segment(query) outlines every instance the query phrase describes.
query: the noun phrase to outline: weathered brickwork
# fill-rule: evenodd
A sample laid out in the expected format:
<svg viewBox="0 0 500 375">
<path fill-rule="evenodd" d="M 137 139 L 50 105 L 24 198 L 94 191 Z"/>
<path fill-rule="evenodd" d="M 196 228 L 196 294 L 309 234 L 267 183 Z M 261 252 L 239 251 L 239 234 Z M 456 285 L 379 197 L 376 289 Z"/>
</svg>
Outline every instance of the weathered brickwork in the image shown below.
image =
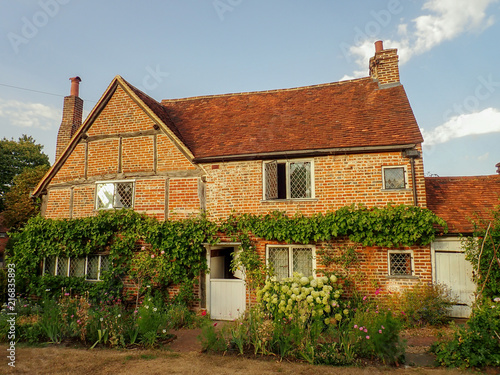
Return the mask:
<svg viewBox="0 0 500 375">
<path fill-rule="evenodd" d="M 70 218 L 70 204 L 71 192 L 70 188 L 65 188 L 63 189 L 49 189 L 47 196 L 47 205 L 45 213 L 45 217 L 50 218 Z"/>
<path fill-rule="evenodd" d="M 134 208 L 136 211 L 144 213 L 150 216 L 153 216 L 160 220 L 164 220 L 165 216 L 165 200 L 166 178 L 158 178 L 156 179 L 140 179 L 136 180 L 135 189 L 135 203 Z"/>
<path fill-rule="evenodd" d="M 94 215 L 95 213 L 94 206 L 95 208 L 95 184 L 89 184 L 83 185 L 75 186 L 73 193 L 72 216 L 73 218 L 86 217 Z"/>
<path fill-rule="evenodd" d="M 154 123 L 148 115 L 125 93 L 121 87 L 118 86 L 113 96 L 86 134 L 90 137 L 95 136 L 121 134 L 123 133 L 149 130 L 153 129 Z"/>
<path fill-rule="evenodd" d="M 122 141 L 122 173 L 133 172 L 153 172 L 154 168 L 154 136 L 137 136 L 139 137 L 123 138 Z"/>
<path fill-rule="evenodd" d="M 169 188 L 168 199 L 169 203 L 168 210 L 169 219 L 180 219 L 199 214 L 201 203 L 198 194 L 198 178 L 173 178 L 169 180 Z"/>
<path fill-rule="evenodd" d="M 157 151 L 158 155 L 157 166 L 157 172 L 174 171 L 193 170 L 197 168 L 186 159 L 186 158 L 179 150 L 170 140 L 166 135 L 160 134 L 157 137 Z"/>
<path fill-rule="evenodd" d="M 75 148 L 56 175 L 52 181 L 53 184 L 64 182 L 73 181 L 84 178 L 85 168 L 85 144 L 79 143 Z"/>
<path fill-rule="evenodd" d="M 119 139 L 114 138 L 112 139 L 107 139 L 89 142 L 88 149 L 88 158 L 87 177 L 104 176 L 118 173 L 119 157 Z"/>
<path fill-rule="evenodd" d="M 262 161 L 254 161 L 236 162 L 204 165 L 207 175 L 207 207 L 210 217 L 216 218 L 225 217 L 233 211 L 243 213 L 265 213 L 276 210 L 285 211 L 290 214 L 298 212 L 309 215 L 330 210 L 335 210 L 347 205 L 363 203 L 368 206 L 384 206 L 389 202 L 413 205 L 413 187 L 410 160 L 402 157 L 401 152 L 377 153 L 325 156 L 314 158 L 314 174 L 315 198 L 306 200 L 263 201 L 263 166 Z M 382 170 L 383 166 L 406 166 L 407 173 L 406 178 L 407 188 L 399 190 L 384 190 L 382 183 Z M 415 170 L 417 185 L 417 195 L 419 205 L 425 207 L 425 191 L 422 160 L 417 158 Z"/>
</svg>

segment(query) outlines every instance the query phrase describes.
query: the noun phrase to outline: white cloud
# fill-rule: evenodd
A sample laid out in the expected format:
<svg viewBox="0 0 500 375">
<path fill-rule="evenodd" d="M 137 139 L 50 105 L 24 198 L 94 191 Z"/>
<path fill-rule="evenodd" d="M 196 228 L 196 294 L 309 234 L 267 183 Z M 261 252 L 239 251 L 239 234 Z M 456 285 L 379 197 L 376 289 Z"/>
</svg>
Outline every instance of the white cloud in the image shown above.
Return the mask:
<svg viewBox="0 0 500 375">
<path fill-rule="evenodd" d="M 39 103 L 25 103 L 14 100 L 8 100 L 0 99 L 0 118 L 5 118 L 7 121 L 7 125 L 11 126 L 27 128 L 38 128 L 43 130 L 47 130 L 59 126 L 61 119 L 61 111 Z"/>
<path fill-rule="evenodd" d="M 385 48 L 397 48 L 400 59 L 400 64 L 404 64 L 414 56 L 424 53 L 446 41 L 451 40 L 463 33 L 483 30 L 494 24 L 494 18 L 486 14 L 487 7 L 498 0 L 428 0 L 422 7 L 423 11 L 427 13 L 412 20 L 410 25 L 406 23 L 401 23 L 397 27 L 398 40 L 384 40 Z M 371 38 L 367 38 L 352 46 L 348 49 L 348 53 L 353 56 L 357 65 L 365 70 L 353 72 L 354 77 L 366 76 L 369 58 L 374 55 L 374 42 L 377 35 L 370 35 Z"/>
<path fill-rule="evenodd" d="M 497 132 L 500 132 L 500 110 L 493 108 L 487 108 L 480 112 L 459 115 L 451 118 L 450 120 L 430 131 L 421 130 L 424 138 L 424 145 L 427 147 L 447 142 L 453 139 L 473 135 L 478 135 Z"/>
</svg>

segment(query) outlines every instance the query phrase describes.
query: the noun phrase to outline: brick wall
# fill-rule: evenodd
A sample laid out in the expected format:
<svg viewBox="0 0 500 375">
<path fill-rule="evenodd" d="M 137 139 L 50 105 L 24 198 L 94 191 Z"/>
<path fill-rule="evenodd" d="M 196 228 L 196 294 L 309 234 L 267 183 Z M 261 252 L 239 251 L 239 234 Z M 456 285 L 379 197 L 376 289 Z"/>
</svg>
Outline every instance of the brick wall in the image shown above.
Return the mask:
<svg viewBox="0 0 500 375">
<path fill-rule="evenodd" d="M 308 200 L 263 201 L 263 168 L 262 161 L 252 161 L 211 164 L 204 165 L 207 175 L 207 208 L 211 218 L 225 217 L 233 211 L 240 212 L 266 213 L 275 210 L 281 210 L 292 214 L 299 212 L 308 215 L 318 212 L 324 212 L 337 209 L 344 206 L 362 203 L 368 206 L 384 206 L 389 202 L 412 205 L 413 197 L 410 160 L 402 157 L 401 152 L 392 152 L 327 156 L 314 158 L 314 166 L 315 198 Z M 406 182 L 408 188 L 400 190 L 384 190 L 382 184 L 382 166 L 405 166 L 407 170 Z M 425 190 L 422 159 L 416 159 L 415 164 L 418 201 L 420 206 L 425 207 Z"/>
</svg>

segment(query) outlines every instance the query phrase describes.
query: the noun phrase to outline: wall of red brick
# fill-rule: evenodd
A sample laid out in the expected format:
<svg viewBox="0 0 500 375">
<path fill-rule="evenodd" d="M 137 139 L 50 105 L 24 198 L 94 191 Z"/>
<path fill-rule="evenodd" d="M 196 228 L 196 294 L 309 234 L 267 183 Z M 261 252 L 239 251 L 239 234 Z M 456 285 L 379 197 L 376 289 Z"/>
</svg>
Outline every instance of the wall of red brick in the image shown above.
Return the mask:
<svg viewBox="0 0 500 375">
<path fill-rule="evenodd" d="M 207 172 L 207 208 L 211 218 L 218 218 L 225 217 L 233 211 L 244 213 L 265 213 L 276 210 L 285 211 L 290 214 L 300 212 L 306 215 L 338 209 L 344 206 L 363 203 L 368 206 L 384 206 L 389 202 L 412 205 L 413 197 L 410 160 L 402 157 L 401 152 L 391 152 L 327 156 L 314 158 L 315 194 L 315 199 L 305 200 L 263 201 L 263 166 L 262 161 L 251 161 L 210 164 L 202 165 Z M 402 190 L 383 190 L 382 179 L 382 166 L 405 166 L 407 170 L 407 188 Z M 418 201 L 419 205 L 425 207 L 425 191 L 422 159 L 417 159 L 415 169 L 416 173 Z"/>
</svg>

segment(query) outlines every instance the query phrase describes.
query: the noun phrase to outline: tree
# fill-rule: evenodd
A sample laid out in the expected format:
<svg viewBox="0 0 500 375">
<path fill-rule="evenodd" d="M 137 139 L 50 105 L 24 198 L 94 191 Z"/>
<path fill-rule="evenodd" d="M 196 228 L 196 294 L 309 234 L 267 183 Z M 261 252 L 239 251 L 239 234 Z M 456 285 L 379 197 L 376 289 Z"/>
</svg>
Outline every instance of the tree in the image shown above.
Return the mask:
<svg viewBox="0 0 500 375">
<path fill-rule="evenodd" d="M 48 155 L 42 152 L 43 145 L 37 144 L 32 136 L 22 135 L 18 141 L 10 140 L 3 138 L 0 142 L 0 212 L 5 208 L 5 195 L 11 188 L 15 176 L 20 174 L 26 168 L 33 168 L 39 166 L 50 166 Z"/>
<path fill-rule="evenodd" d="M 29 218 L 38 214 L 40 210 L 38 202 L 33 201 L 31 198 L 31 192 L 48 170 L 50 166 L 44 165 L 40 165 L 33 168 L 26 168 L 19 174 L 13 177 L 12 185 L 6 194 L 4 199 L 5 209 L 3 212 L 6 226 L 12 229 L 18 228 L 25 224 Z"/>
</svg>

